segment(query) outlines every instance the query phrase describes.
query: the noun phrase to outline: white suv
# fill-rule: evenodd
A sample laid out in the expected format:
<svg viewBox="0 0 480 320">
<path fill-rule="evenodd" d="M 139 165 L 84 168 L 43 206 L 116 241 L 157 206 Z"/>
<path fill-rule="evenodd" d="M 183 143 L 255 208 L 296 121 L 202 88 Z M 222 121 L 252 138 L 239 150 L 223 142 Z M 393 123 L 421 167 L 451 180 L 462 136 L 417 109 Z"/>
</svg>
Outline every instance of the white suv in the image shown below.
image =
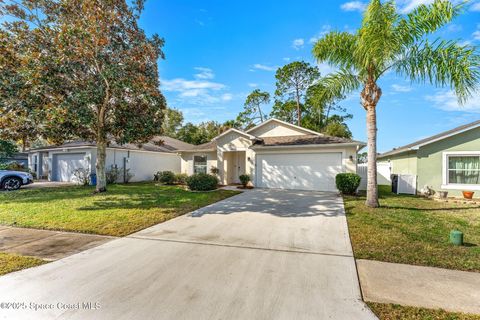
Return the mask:
<svg viewBox="0 0 480 320">
<path fill-rule="evenodd" d="M 23 185 L 27 185 L 33 183 L 33 175 L 27 172 L 7 170 L 0 170 L 0 189 L 8 190 L 9 191 L 13 190 L 17 190 Z"/>
</svg>

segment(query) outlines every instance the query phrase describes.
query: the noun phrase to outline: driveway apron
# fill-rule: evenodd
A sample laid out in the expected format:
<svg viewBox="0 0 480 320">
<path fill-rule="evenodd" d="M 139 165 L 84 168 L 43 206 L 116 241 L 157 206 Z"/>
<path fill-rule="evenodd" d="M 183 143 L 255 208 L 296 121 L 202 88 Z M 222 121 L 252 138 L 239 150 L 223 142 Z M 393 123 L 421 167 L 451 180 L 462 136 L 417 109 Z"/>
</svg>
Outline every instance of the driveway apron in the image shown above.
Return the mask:
<svg viewBox="0 0 480 320">
<path fill-rule="evenodd" d="M 7 319 L 254 319 L 377 319 L 362 301 L 341 197 L 333 193 L 272 190 L 254 190 L 233 197 L 131 235 L 45 265 L 0 277 L 0 317 Z M 7 302 L 18 303 L 16 310 L 5 306 Z"/>
</svg>

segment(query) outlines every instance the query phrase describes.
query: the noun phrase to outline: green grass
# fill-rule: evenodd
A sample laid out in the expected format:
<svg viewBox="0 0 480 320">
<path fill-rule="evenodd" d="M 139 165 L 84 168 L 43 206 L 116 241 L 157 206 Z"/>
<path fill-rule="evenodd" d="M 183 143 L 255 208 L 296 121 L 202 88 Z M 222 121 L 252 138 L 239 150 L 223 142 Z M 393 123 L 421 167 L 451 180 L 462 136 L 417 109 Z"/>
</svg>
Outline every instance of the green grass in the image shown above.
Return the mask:
<svg viewBox="0 0 480 320">
<path fill-rule="evenodd" d="M 348 222 L 355 258 L 419 265 L 480 272 L 480 206 L 476 205 L 447 202 L 439 202 L 420 197 L 392 194 L 387 186 L 380 186 L 380 208 L 369 208 L 364 205 L 365 197 L 344 196 L 344 200 Z M 457 229 L 463 232 L 466 245 L 459 247 L 449 244 L 449 231 Z"/>
<path fill-rule="evenodd" d="M 0 192 L 0 224 L 44 229 L 59 230 L 117 236 L 124 236 L 145 228 L 237 194 L 237 191 L 218 190 L 211 192 L 189 192 L 178 186 L 163 186 L 152 183 L 113 184 L 109 186 L 107 193 L 94 195 L 92 187 L 73 186 L 69 187 L 29 189 L 16 192 Z"/>
<path fill-rule="evenodd" d="M 2 275 L 19 270 L 36 266 L 46 263 L 46 261 L 40 259 L 13 254 L 0 252 L 0 275 Z"/>
<path fill-rule="evenodd" d="M 381 320 L 480 320 L 480 315 L 476 315 L 460 313 L 448 312 L 443 310 L 433 309 L 429 309 L 391 304 L 387 304 L 368 302 L 366 303 L 379 318 Z"/>
</svg>

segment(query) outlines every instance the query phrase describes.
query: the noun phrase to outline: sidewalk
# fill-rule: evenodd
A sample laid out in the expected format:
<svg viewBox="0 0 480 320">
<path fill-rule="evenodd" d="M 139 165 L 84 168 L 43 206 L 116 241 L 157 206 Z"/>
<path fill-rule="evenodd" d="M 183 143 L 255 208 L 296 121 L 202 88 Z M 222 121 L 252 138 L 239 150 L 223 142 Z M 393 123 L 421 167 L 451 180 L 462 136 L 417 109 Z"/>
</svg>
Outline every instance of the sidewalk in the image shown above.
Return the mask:
<svg viewBox="0 0 480 320">
<path fill-rule="evenodd" d="M 114 237 L 104 236 L 67 232 L 45 230 L 35 229 L 0 226 L 0 251 L 5 252 L 40 258 L 46 260 L 56 260 L 85 250 L 102 244 L 116 238 Z"/>
<path fill-rule="evenodd" d="M 367 260 L 356 260 L 364 300 L 373 302 L 388 303 L 437 309 L 443 309 L 449 311 L 480 314 L 480 273 L 410 265 L 390 263 Z"/>
</svg>

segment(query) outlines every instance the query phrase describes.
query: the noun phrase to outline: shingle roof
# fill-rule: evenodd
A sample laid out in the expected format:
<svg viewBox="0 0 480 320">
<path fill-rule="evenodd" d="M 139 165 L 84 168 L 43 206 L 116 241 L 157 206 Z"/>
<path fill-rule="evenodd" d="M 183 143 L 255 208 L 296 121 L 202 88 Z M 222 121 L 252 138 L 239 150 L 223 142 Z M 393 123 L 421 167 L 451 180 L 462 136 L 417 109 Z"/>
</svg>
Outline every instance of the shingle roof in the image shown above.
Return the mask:
<svg viewBox="0 0 480 320">
<path fill-rule="evenodd" d="M 448 130 L 430 137 L 422 139 L 412 143 L 396 148 L 381 154 L 377 157 L 384 157 L 405 152 L 408 151 L 417 146 L 427 144 L 447 137 L 457 133 L 460 133 L 467 130 L 472 129 L 480 125 L 480 120 L 479 120 L 463 125 L 450 130 Z"/>
<path fill-rule="evenodd" d="M 173 138 L 165 136 L 156 136 L 146 143 L 138 144 L 118 144 L 114 142 L 110 142 L 107 147 L 114 148 L 130 150 L 148 151 L 157 152 L 176 152 L 181 149 L 181 150 L 185 150 L 194 148 L 195 146 Z M 37 151 L 53 149 L 60 149 L 76 147 L 96 147 L 96 142 L 77 140 L 58 145 L 42 147 L 40 148 L 30 149 L 30 151 Z"/>
<path fill-rule="evenodd" d="M 255 143 L 256 146 L 266 146 L 264 147 L 273 146 L 278 146 L 301 145 L 310 145 L 331 144 L 354 143 L 364 145 L 364 143 L 357 141 L 349 139 L 330 136 L 324 135 L 319 136 L 317 135 L 300 135 L 298 136 L 285 136 L 269 137 L 265 137 L 258 139 Z"/>
</svg>

